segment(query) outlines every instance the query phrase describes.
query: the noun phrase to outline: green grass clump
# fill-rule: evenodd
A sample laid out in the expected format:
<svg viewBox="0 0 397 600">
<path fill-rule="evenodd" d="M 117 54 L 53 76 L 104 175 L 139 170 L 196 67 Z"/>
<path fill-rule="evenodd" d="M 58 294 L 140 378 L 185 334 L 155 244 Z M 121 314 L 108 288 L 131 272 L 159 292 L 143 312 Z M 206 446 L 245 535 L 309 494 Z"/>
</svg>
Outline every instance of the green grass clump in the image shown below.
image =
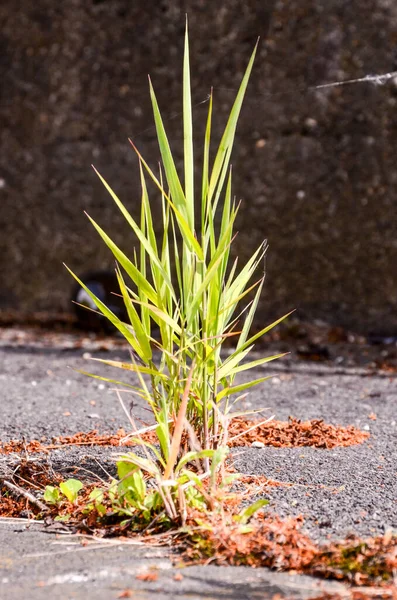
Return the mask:
<svg viewBox="0 0 397 600">
<path fill-rule="evenodd" d="M 267 243 L 262 243 L 242 267 L 230 257 L 234 225 L 239 207 L 232 195 L 232 172 L 230 162 L 237 123 L 255 57 L 256 46 L 251 56 L 213 161 L 209 160 L 213 103 L 211 91 L 205 131 L 201 186 L 195 189 L 195 170 L 188 34 L 186 29 L 183 69 L 183 107 L 184 169 L 183 178 L 178 174 L 152 84 L 149 79 L 150 94 L 162 165 L 156 174 L 133 145 L 139 160 L 141 188 L 141 212 L 139 221 L 134 219 L 103 177 L 97 174 L 128 223 L 139 244 L 139 252 L 128 258 L 93 218 L 89 219 L 117 261 L 117 277 L 129 319 L 128 323 L 122 322 L 72 273 L 94 302 L 98 309 L 125 337 L 134 353 L 129 363 L 106 360 L 102 362 L 137 374 L 140 384 L 129 388 L 151 407 L 155 421 L 158 445 L 150 445 L 138 436 L 137 442 L 142 445 L 143 457 L 131 452 L 119 459 L 119 468 L 135 490 L 127 493 L 141 497 L 148 495 L 141 474 L 145 474 L 154 480 L 157 493 L 152 512 L 164 511 L 170 520 L 182 520 L 188 506 L 209 508 L 216 484 L 217 473 L 226 458 L 228 422 L 235 414 L 233 396 L 240 398 L 249 389 L 269 378 L 264 376 L 240 383 L 235 381 L 237 375 L 276 359 L 281 355 L 246 360 L 256 341 L 278 323 L 282 318 L 250 336 L 250 331 L 264 281 L 264 272 L 254 282 L 253 277 L 263 263 Z M 155 234 L 147 181 L 154 182 L 160 197 L 162 212 L 162 234 L 159 240 Z M 225 357 L 222 351 L 223 345 L 232 335 L 235 342 L 235 349 Z M 154 325 L 160 331 L 159 340 L 151 336 Z M 253 297 L 242 310 L 242 303 L 251 293 Z"/>
</svg>

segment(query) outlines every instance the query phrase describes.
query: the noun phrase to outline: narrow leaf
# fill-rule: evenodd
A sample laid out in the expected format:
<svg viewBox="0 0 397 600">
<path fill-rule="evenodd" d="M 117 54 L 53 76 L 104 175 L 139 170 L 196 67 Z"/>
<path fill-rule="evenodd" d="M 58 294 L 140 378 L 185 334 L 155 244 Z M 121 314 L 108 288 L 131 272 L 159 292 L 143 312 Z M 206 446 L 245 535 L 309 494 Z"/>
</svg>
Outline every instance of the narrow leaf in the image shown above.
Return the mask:
<svg viewBox="0 0 397 600">
<path fill-rule="evenodd" d="M 185 178 L 185 193 L 187 209 L 187 216 L 191 229 L 194 230 L 194 166 L 193 143 L 192 112 L 190 81 L 189 49 L 188 30 L 188 25 L 186 19 L 185 45 L 184 54 L 183 79 L 183 114 L 184 136 L 184 156 Z"/>
</svg>

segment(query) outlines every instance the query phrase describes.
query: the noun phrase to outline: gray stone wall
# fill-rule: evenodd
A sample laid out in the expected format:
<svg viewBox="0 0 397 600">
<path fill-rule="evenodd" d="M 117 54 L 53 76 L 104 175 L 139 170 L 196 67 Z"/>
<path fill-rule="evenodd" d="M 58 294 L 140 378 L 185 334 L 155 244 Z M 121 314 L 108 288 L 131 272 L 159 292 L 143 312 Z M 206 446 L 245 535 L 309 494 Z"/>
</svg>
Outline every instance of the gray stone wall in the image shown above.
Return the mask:
<svg viewBox="0 0 397 600">
<path fill-rule="evenodd" d="M 397 85 L 393 80 L 381 87 L 365 83 L 314 91 L 308 88 L 322 83 L 397 70 L 397 3 L 392 0 L 301 0 L 277 1 L 258 0 L 206 2 L 202 0 L 175 1 L 111 0 L 2 0 L 0 7 L 0 308 L 68 310 L 72 282 L 62 266 L 62 260 L 78 271 L 112 266 L 112 259 L 83 214 L 85 209 L 130 253 L 135 244 L 116 208 L 90 168 L 94 162 L 135 215 L 139 209 L 138 164 L 126 138 L 131 137 L 154 166 L 159 157 L 152 124 L 146 74 L 151 74 L 176 155 L 180 157 L 181 135 L 178 118 L 172 116 L 180 111 L 181 62 L 185 11 L 189 16 L 193 75 L 193 97 L 197 103 L 205 99 L 210 87 L 214 86 L 215 135 L 219 134 L 257 35 L 263 37 L 238 131 L 234 158 L 234 192 L 243 200 L 234 252 L 245 258 L 264 237 L 269 241 L 266 287 L 258 319 L 262 322 L 296 307 L 301 318 L 316 318 L 362 330 L 397 332 L 397 178 L 396 153 L 397 131 Z M 206 103 L 196 106 L 196 141 L 201 145 Z"/>
</svg>

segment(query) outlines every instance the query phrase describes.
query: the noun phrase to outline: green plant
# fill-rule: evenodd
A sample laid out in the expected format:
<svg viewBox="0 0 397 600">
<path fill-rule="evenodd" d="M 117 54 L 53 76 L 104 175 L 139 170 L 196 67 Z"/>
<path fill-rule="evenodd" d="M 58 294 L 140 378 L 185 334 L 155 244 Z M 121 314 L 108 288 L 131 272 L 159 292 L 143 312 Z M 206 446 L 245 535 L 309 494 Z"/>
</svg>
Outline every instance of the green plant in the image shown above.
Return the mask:
<svg viewBox="0 0 397 600">
<path fill-rule="evenodd" d="M 83 485 L 81 481 L 74 479 L 69 479 L 65 481 L 60 483 L 58 487 L 47 485 L 45 489 L 43 497 L 46 502 L 50 504 L 57 505 L 61 502 L 66 498 L 70 503 L 76 503 L 79 491 L 83 489 Z"/>
<path fill-rule="evenodd" d="M 131 452 L 119 460 L 120 489 L 135 510 L 148 511 L 144 473 L 156 482 L 157 496 L 152 498 L 149 513 L 164 510 L 170 519 L 180 519 L 187 506 L 212 505 L 217 472 L 224 462 L 227 451 L 228 422 L 235 414 L 234 405 L 248 389 L 265 381 L 267 376 L 239 383 L 234 380 L 238 374 L 273 360 L 283 355 L 271 356 L 245 362 L 256 341 L 285 317 L 251 335 L 250 331 L 264 281 L 264 275 L 253 282 L 253 276 L 262 263 L 267 245 L 261 244 L 247 262 L 239 270 L 237 259 L 232 261 L 230 255 L 234 235 L 233 228 L 240 205 L 232 198 L 232 173 L 230 161 L 237 123 L 256 52 L 255 46 L 211 166 L 210 147 L 213 101 L 212 91 L 209 97 L 208 117 L 205 131 L 201 187 L 195 190 L 193 134 L 188 33 L 186 28 L 183 70 L 184 180 L 179 176 L 169 144 L 153 87 L 149 78 L 150 94 L 162 165 L 157 175 L 131 142 L 138 157 L 142 192 L 140 221 L 135 220 L 102 176 L 98 176 L 129 224 L 139 243 L 139 251 L 130 259 L 91 217 L 89 219 L 117 261 L 117 277 L 130 322 L 122 322 L 70 271 L 94 302 L 98 309 L 123 335 L 133 349 L 132 362 L 100 361 L 108 365 L 137 373 L 139 385 L 129 385 L 131 390 L 150 405 L 155 419 L 159 448 L 144 442 L 138 435 L 144 457 Z M 162 235 L 159 241 L 155 234 L 147 181 L 148 177 L 159 191 L 162 214 Z M 236 340 L 235 348 L 226 358 L 222 352 L 223 345 L 231 337 Z M 152 338 L 153 323 L 160 329 L 160 340 Z M 241 310 L 241 303 L 251 292 L 254 298 Z M 207 477 L 208 484 L 206 491 L 203 484 Z M 134 290 L 126 276 L 134 283 Z"/>
<path fill-rule="evenodd" d="M 54 505 L 58 505 L 61 500 L 62 496 L 58 487 L 47 485 L 45 489 L 43 497 L 45 501 L 49 504 Z"/>
</svg>

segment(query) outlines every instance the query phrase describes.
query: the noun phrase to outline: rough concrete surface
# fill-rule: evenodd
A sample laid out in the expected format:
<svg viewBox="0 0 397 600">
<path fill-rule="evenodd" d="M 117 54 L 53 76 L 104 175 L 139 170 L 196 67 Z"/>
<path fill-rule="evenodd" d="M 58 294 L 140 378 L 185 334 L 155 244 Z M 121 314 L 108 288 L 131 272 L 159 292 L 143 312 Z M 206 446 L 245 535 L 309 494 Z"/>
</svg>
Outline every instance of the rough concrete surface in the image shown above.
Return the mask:
<svg viewBox="0 0 397 600">
<path fill-rule="evenodd" d="M 234 450 L 233 457 L 237 470 L 246 473 L 262 474 L 293 486 L 268 488 L 269 510 L 285 515 L 303 514 L 305 531 L 319 541 L 346 536 L 352 532 L 365 536 L 380 534 L 391 528 L 397 529 L 396 419 L 395 410 L 397 391 L 395 376 L 382 373 L 370 375 L 368 370 L 350 368 L 338 373 L 335 367 L 291 362 L 267 365 L 266 371 L 276 376 L 252 393 L 246 403 L 247 408 L 270 408 L 266 413 L 282 420 L 292 415 L 301 419 L 322 418 L 331 423 L 356 426 L 370 431 L 371 438 L 361 446 L 328 450 L 308 448 L 239 448 Z M 81 547 L 77 538 L 44 533 L 36 523 L 27 528 L 16 520 L 12 524 L 0 522 L 0 583 L 3 587 L 1 598 L 20 600 L 28 594 L 33 600 L 50 596 L 57 599 L 116 598 L 126 587 L 134 590 L 133 597 L 186 598 L 271 598 L 279 592 L 281 598 L 311 598 L 319 594 L 319 586 L 332 593 L 346 589 L 341 585 L 321 582 L 312 578 L 273 573 L 265 569 L 221 568 L 212 566 L 180 568 L 171 564 L 178 559 L 166 548 L 152 548 L 125 545 Z M 97 428 L 101 431 L 115 430 L 121 426 L 128 430 L 128 421 L 109 385 L 88 378 L 72 369 L 89 370 L 82 350 L 67 350 L 9 347 L 0 349 L 1 439 L 22 438 L 30 439 Z M 79 477 L 88 479 L 112 470 L 114 450 L 99 448 L 56 450 L 48 456 L 37 458 L 51 463 L 54 468 L 70 474 L 76 466 Z M 155 566 L 158 570 L 158 580 L 150 583 L 137 580 L 136 575 Z M 124 358 L 122 349 L 112 352 L 92 353 L 93 357 Z M 135 418 L 149 419 L 146 410 L 137 403 L 133 410 Z M 109 373 L 108 368 L 98 363 L 91 363 L 97 373 Z M 15 456 L 3 457 L 0 467 L 12 466 Z M 184 574 L 181 582 L 173 579 L 176 572 Z M 369 419 L 370 414 L 376 414 L 376 420 Z"/>
<path fill-rule="evenodd" d="M 7 525 L 0 523 L 0 597 L 5 600 L 41 600 L 49 597 L 55 600 L 77 600 L 90 599 L 107 600 L 116 599 L 126 589 L 133 590 L 132 597 L 144 600 L 155 597 L 161 600 L 176 598 L 183 600 L 198 600 L 204 598 L 210 600 L 272 600 L 277 593 L 281 599 L 306 600 L 319 595 L 322 590 L 333 592 L 343 592 L 346 587 L 338 583 L 317 581 L 313 578 L 270 572 L 266 569 L 251 569 L 238 567 L 192 566 L 183 568 L 172 566 L 170 551 L 166 549 L 114 543 L 100 543 L 82 547 L 78 540 L 65 536 L 57 537 L 42 532 L 38 526 L 32 525 L 29 531 L 19 524 Z M 159 578 L 154 582 L 145 582 L 135 577 L 148 572 L 156 572 Z M 183 575 L 183 579 L 174 581 L 176 573 Z"/>
<path fill-rule="evenodd" d="M 180 120 L 172 117 L 181 112 L 181 63 L 185 14 L 189 15 L 195 111 L 197 174 L 201 173 L 200 151 L 209 89 L 214 86 L 214 145 L 218 139 L 256 37 L 262 36 L 258 55 L 238 129 L 233 165 L 234 194 L 243 200 L 233 251 L 242 261 L 266 237 L 269 243 L 266 286 L 261 307 L 266 318 L 297 307 L 302 318 L 320 318 L 366 331 L 370 329 L 397 330 L 396 293 L 397 233 L 395 146 L 396 79 L 391 78 L 385 85 L 357 84 L 313 91 L 310 87 L 329 82 L 365 77 L 396 70 L 397 3 L 389 0 L 222 0 L 213 3 L 200 0 L 90 0 L 55 3 L 51 0 L 2 0 L 0 8 L 0 74 L 4 84 L 0 91 L 0 270 L 2 277 L 0 308 L 70 310 L 71 279 L 61 265 L 64 260 L 77 272 L 113 265 L 112 257 L 82 213 L 86 209 L 130 255 L 136 244 L 118 211 L 90 168 L 91 162 L 96 165 L 135 216 L 139 215 L 139 169 L 126 138 L 131 137 L 153 167 L 159 159 L 148 94 L 147 73 L 151 74 L 179 169 L 182 147 Z M 158 195 L 152 193 L 156 230 L 160 231 Z"/>
</svg>

